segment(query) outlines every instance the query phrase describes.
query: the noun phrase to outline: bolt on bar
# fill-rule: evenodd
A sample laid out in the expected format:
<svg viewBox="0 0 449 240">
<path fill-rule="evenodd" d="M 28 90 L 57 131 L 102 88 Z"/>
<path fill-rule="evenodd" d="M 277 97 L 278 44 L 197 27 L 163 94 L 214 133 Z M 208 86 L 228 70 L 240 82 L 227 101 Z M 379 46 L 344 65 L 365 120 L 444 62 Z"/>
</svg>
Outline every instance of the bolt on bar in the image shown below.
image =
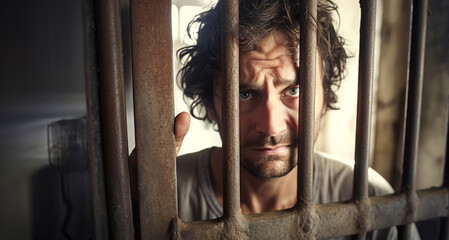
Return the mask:
<svg viewBox="0 0 449 240">
<path fill-rule="evenodd" d="M 172 220 L 177 218 L 176 176 L 175 167 L 175 141 L 173 132 L 174 106 L 172 55 L 172 45 L 171 24 L 171 1 L 145 0 L 133 0 L 131 4 L 132 46 L 133 64 L 135 121 L 136 137 L 136 152 L 139 198 L 141 239 L 168 239 L 172 237 Z"/>
<path fill-rule="evenodd" d="M 353 189 L 353 200 L 358 204 L 359 210 L 357 228 L 363 232 L 353 237 L 353 239 L 366 239 L 366 230 L 369 225 L 367 213 L 369 213 L 368 194 L 368 173 L 370 153 L 370 133 L 372 105 L 372 83 L 373 77 L 375 30 L 376 8 L 376 4 L 375 0 L 367 0 L 365 1 L 360 1 L 361 14 L 360 31 L 360 49 L 358 81 L 358 93 L 357 110 L 355 158 Z"/>
<path fill-rule="evenodd" d="M 317 39 L 316 23 L 317 15 L 317 0 L 310 0 L 300 2 L 300 39 L 299 62 L 300 67 L 299 78 L 299 85 L 301 89 L 301 93 L 299 99 L 298 124 L 298 155 L 297 159 L 298 173 L 298 178 L 297 208 L 301 213 L 299 217 L 302 231 L 307 238 L 313 237 L 315 231 L 314 222 L 314 217 L 312 199 L 312 194 L 313 183 L 312 179 L 313 173 L 314 129 L 315 113 L 315 95 L 316 73 L 316 59 L 317 49 L 316 51 Z"/>
<path fill-rule="evenodd" d="M 409 216 L 407 216 L 409 222 L 413 222 L 415 217 L 417 204 L 416 199 L 415 185 L 416 171 L 416 165 L 418 152 L 419 132 L 423 80 L 426 34 L 427 16 L 428 0 L 414 0 L 411 5 L 411 34 L 410 41 L 409 62 L 407 92 L 406 115 L 404 141 L 404 146 L 403 173 L 401 189 L 408 197 L 409 211 Z M 401 227 L 400 234 L 406 239 L 410 239 L 411 229 L 411 225 L 407 224 L 403 230 Z"/>
<path fill-rule="evenodd" d="M 239 43 L 238 39 L 239 19 L 239 0 L 227 0 L 222 2 L 220 23 L 222 31 L 221 37 L 222 41 L 221 52 L 222 58 L 222 78 L 224 83 L 222 86 L 222 114 L 224 118 L 223 125 L 223 147 L 224 175 L 226 178 L 224 182 L 224 205 L 223 214 L 225 219 L 234 219 L 241 215 L 240 202 L 240 172 L 239 119 Z"/>
<path fill-rule="evenodd" d="M 98 43 L 101 90 L 101 102 L 102 126 L 107 193 L 108 199 L 109 231 L 111 239 L 132 239 L 134 236 L 130 192 L 128 158 L 127 135 L 125 109 L 122 51 L 121 30 L 119 4 L 119 0 L 96 0 L 95 3 L 97 26 Z"/>
<path fill-rule="evenodd" d="M 90 167 L 92 179 L 92 193 L 93 211 L 95 230 L 95 239 L 109 239 L 108 232 L 108 223 L 105 180 L 104 171 L 104 161 L 101 137 L 100 96 L 100 85 L 97 70 L 96 42 L 95 33 L 95 22 L 94 5 L 92 0 L 82 0 L 83 10 L 84 43 L 85 63 L 86 91 L 86 103 L 87 115 L 88 133 L 89 151 Z"/>
</svg>

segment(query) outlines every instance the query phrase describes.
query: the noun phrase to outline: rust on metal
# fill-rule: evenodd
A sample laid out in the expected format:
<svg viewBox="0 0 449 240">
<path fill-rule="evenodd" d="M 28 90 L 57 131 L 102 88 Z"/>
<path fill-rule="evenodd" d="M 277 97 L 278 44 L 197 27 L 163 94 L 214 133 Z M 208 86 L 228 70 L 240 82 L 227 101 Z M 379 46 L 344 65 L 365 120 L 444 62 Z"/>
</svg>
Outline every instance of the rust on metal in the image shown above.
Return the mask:
<svg viewBox="0 0 449 240">
<path fill-rule="evenodd" d="M 356 228 L 362 231 L 352 239 L 366 239 L 366 229 L 368 229 L 370 224 L 369 219 L 369 213 L 370 211 L 368 202 L 368 173 L 370 150 L 370 138 L 371 118 L 373 90 L 372 90 L 374 58 L 375 27 L 376 9 L 376 1 L 371 0 L 360 1 L 361 12 L 360 35 L 360 50 L 358 84 L 357 114 L 356 127 L 355 159 L 353 189 L 353 200 L 356 204 L 358 209 L 358 213 L 356 217 Z"/>
<path fill-rule="evenodd" d="M 95 239 L 109 239 L 108 232 L 108 218 L 107 213 L 106 190 L 104 168 L 104 161 L 101 135 L 100 98 L 100 85 L 98 73 L 95 31 L 95 22 L 94 5 L 92 0 L 82 0 L 83 8 L 84 42 L 86 89 L 86 101 L 87 117 L 88 133 L 89 151 L 90 167 L 92 179 L 92 194 L 93 212 L 95 228 Z"/>
<path fill-rule="evenodd" d="M 134 234 L 133 228 L 129 178 L 128 159 L 127 130 L 125 110 L 122 49 L 119 1 L 105 0 L 95 0 L 97 31 L 98 49 L 100 75 L 101 97 L 102 137 L 104 149 L 103 153 L 104 157 L 108 205 L 109 229 L 111 239 L 132 239 Z"/>
<path fill-rule="evenodd" d="M 314 205 L 314 210 L 317 217 L 315 225 L 316 230 L 309 238 L 324 239 L 332 237 L 347 236 L 368 231 L 396 226 L 438 217 L 443 217 L 448 215 L 449 211 L 449 188 L 435 188 L 417 191 L 417 196 L 419 200 L 418 209 L 417 213 L 413 219 L 407 219 L 403 217 L 407 214 L 407 197 L 405 193 L 376 197 L 372 197 L 366 202 L 369 206 L 368 220 L 371 224 L 365 229 L 359 229 L 357 226 L 357 218 L 359 211 L 358 205 L 351 201 L 347 202 L 333 203 Z M 287 210 L 278 211 L 249 215 L 245 215 L 243 219 L 247 228 L 247 235 L 254 239 L 296 239 L 303 234 L 302 229 L 297 223 L 297 219 L 298 214 L 294 208 Z M 179 219 L 179 235 L 181 239 L 214 239 L 227 237 L 236 238 L 242 236 L 225 234 L 225 225 L 223 219 L 193 222 L 183 222 Z"/>
<path fill-rule="evenodd" d="M 446 117 L 446 137 L 445 141 L 446 141 L 445 145 L 444 170 L 443 180 L 442 187 L 449 187 L 449 160 L 448 162 L 449 154 L 449 101 L 448 101 Z M 441 226 L 440 231 L 440 239 L 449 239 L 449 215 L 443 217 L 440 222 Z"/>
<path fill-rule="evenodd" d="M 415 188 L 415 181 L 417 154 L 418 149 L 420 116 L 421 112 L 422 89 L 424 68 L 425 49 L 428 1 L 414 0 L 411 6 L 412 9 L 410 50 L 409 61 L 410 62 L 408 71 L 409 77 L 407 85 L 407 94 L 405 132 L 404 141 L 404 161 L 403 174 L 402 191 L 409 191 Z"/>
<path fill-rule="evenodd" d="M 312 201 L 313 146 L 316 43 L 316 31 L 312 19 L 316 19 L 317 0 L 306 1 L 301 11 L 300 74 L 301 97 L 300 97 L 298 145 L 298 203 L 296 208 L 252 215 L 242 215 L 240 208 L 239 134 L 238 85 L 238 0 L 222 0 L 221 19 L 222 35 L 223 111 L 223 123 L 222 130 L 225 168 L 224 203 L 224 217 L 218 219 L 193 222 L 184 222 L 177 217 L 175 170 L 175 155 L 173 129 L 173 108 L 166 109 L 173 106 L 172 51 L 170 25 L 170 2 L 151 0 L 136 0 L 132 3 L 133 65 L 136 123 L 136 135 L 141 225 L 143 239 L 165 239 L 169 238 L 190 239 L 268 239 L 297 239 L 302 237 L 308 239 L 320 239 L 358 234 L 357 237 L 364 238 L 366 231 L 407 224 L 436 217 L 447 217 L 449 212 L 449 189 L 445 187 L 423 190 L 415 192 L 412 186 L 413 199 L 408 191 L 391 195 L 368 198 L 367 174 L 369 155 L 369 133 L 372 90 L 373 38 L 375 9 L 374 0 L 362 3 L 362 11 L 368 11 L 362 16 L 361 41 L 361 52 L 359 84 L 360 88 L 359 97 L 358 142 L 356 156 L 357 161 L 355 177 L 354 190 L 354 196 L 352 201 L 314 205 Z M 411 201 L 415 207 L 410 210 Z M 414 173 L 410 180 L 414 181 Z"/>
<path fill-rule="evenodd" d="M 297 181 L 298 185 L 297 198 L 297 219 L 295 220 L 302 230 L 294 230 L 303 238 L 308 239 L 315 234 L 314 220 L 316 219 L 313 209 L 312 198 L 312 187 L 314 139 L 315 105 L 316 69 L 317 39 L 317 34 L 315 22 L 317 18 L 317 0 L 309 0 L 300 5 L 300 46 L 299 54 L 300 58 L 299 84 L 301 91 L 299 99 L 298 124 L 298 164 L 298 177 Z"/>
<path fill-rule="evenodd" d="M 356 127 L 356 144 L 355 157 L 353 195 L 353 200 L 361 200 L 368 197 L 368 186 L 367 175 L 369 163 L 369 155 L 371 118 L 372 100 L 372 87 L 374 55 L 375 27 L 376 5 L 374 0 L 368 0 L 366 1 L 360 1 L 361 8 L 360 41 L 360 50 L 358 84 L 357 118 Z"/>
<path fill-rule="evenodd" d="M 428 0 L 414 0 L 411 5 L 411 10 L 412 14 L 411 21 L 411 29 L 408 74 L 406 111 L 405 122 L 403 171 L 401 191 L 406 193 L 408 197 L 407 203 L 409 212 L 405 219 L 413 219 L 417 209 L 418 202 L 415 192 L 415 184 L 419 137 L 419 128 L 420 122 L 423 79 L 426 35 Z M 407 239 L 411 237 L 411 225 L 406 225 L 404 229 L 400 231 L 400 235 Z"/>
<path fill-rule="evenodd" d="M 299 84 L 301 89 L 301 93 L 299 99 L 299 108 L 298 123 L 299 127 L 298 142 L 298 203 L 299 207 L 306 206 L 310 207 L 312 200 L 312 171 L 313 167 L 314 123 L 314 117 L 316 68 L 316 53 L 317 55 L 316 45 L 317 35 L 316 28 L 313 22 L 317 15 L 317 0 L 309 0 L 301 4 L 300 19 L 301 32 L 300 33 L 300 61 Z"/>
<path fill-rule="evenodd" d="M 132 47 L 133 63 L 136 148 L 141 234 L 142 239 L 167 239 L 171 237 L 172 219 L 177 218 L 176 184 L 175 165 L 175 145 L 173 129 L 174 105 L 172 58 L 171 13 L 171 1 L 145 0 L 133 0 L 131 3 Z"/>
<path fill-rule="evenodd" d="M 239 26 L 239 0 L 223 0 L 221 3 L 221 27 L 222 47 L 221 51 L 222 61 L 222 77 L 223 81 L 222 88 L 222 110 L 223 122 L 222 126 L 223 144 L 224 177 L 225 175 L 224 188 L 224 203 L 223 216 L 225 219 L 230 218 L 235 219 L 241 215 L 240 204 L 240 165 L 239 156 L 240 154 L 239 145 L 239 55 L 238 26 Z M 233 229 L 234 222 L 228 222 L 229 228 Z"/>
<path fill-rule="evenodd" d="M 448 98 L 446 114 L 446 134 L 445 145 L 444 166 L 444 170 L 443 181 L 442 186 L 448 187 L 449 185 L 449 142 L 449 98 Z"/>
</svg>

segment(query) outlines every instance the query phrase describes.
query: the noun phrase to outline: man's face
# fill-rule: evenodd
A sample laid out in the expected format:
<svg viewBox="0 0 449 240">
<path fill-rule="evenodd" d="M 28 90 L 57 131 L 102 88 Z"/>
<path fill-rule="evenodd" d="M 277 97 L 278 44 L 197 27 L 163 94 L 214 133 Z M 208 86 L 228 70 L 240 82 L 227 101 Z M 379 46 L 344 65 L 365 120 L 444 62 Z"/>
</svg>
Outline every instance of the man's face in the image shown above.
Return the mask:
<svg viewBox="0 0 449 240">
<path fill-rule="evenodd" d="M 297 79 L 298 69 L 296 61 L 291 51 L 285 44 L 287 37 L 281 32 L 276 31 L 259 41 L 257 50 L 240 55 L 240 72 L 239 76 L 240 94 L 240 152 L 242 167 L 258 178 L 270 178 L 283 176 L 290 172 L 297 164 L 297 151 L 298 109 L 300 89 Z M 320 126 L 320 119 L 325 110 L 322 82 L 322 71 L 317 56 L 315 107 L 315 119 L 314 138 L 317 138 Z M 208 109 L 209 116 L 218 123 L 219 129 L 222 124 L 221 95 L 220 81 L 216 80 L 214 84 L 214 109 Z"/>
</svg>

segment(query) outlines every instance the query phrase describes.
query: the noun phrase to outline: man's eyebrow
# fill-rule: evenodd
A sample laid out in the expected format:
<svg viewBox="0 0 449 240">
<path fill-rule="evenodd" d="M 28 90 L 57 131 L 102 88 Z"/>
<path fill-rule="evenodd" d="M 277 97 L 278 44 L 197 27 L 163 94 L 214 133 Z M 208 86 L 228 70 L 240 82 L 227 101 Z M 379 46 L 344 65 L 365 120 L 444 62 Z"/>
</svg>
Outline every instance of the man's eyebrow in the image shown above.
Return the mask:
<svg viewBox="0 0 449 240">
<path fill-rule="evenodd" d="M 299 84 L 299 79 L 287 79 L 275 78 L 274 80 L 274 84 L 277 85 L 288 85 Z"/>
<path fill-rule="evenodd" d="M 287 79 L 275 78 L 274 80 L 274 84 L 277 85 L 295 85 L 299 84 L 299 79 Z M 241 83 L 239 84 L 239 88 L 242 90 L 257 90 L 263 88 L 263 86 L 258 84 L 252 84 L 251 81 L 249 83 L 245 82 L 246 83 Z"/>
</svg>

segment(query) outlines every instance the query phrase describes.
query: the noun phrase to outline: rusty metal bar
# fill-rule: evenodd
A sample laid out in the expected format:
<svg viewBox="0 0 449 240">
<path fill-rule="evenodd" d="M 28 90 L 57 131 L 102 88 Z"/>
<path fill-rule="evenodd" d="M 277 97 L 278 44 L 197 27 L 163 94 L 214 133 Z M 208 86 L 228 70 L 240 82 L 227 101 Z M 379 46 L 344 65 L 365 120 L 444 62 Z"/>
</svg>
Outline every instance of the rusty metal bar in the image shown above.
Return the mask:
<svg viewBox="0 0 449 240">
<path fill-rule="evenodd" d="M 356 131 L 354 179 L 353 190 L 353 199 L 359 201 L 368 197 L 368 183 L 367 174 L 369 165 L 370 151 L 370 133 L 371 121 L 372 99 L 372 82 L 373 76 L 374 54 L 375 30 L 376 4 L 375 0 L 366 0 L 364 1 L 360 1 L 361 12 L 360 37 L 360 51 L 359 64 L 358 87 L 357 116 Z"/>
<path fill-rule="evenodd" d="M 299 61 L 300 68 L 299 75 L 299 84 L 301 91 L 299 99 L 298 124 L 298 148 L 297 164 L 298 168 L 297 191 L 297 203 L 296 207 L 299 212 L 297 216 L 299 223 L 300 229 L 298 233 L 304 233 L 298 236 L 308 239 L 314 235 L 315 227 L 315 216 L 313 209 L 312 197 L 313 181 L 313 164 L 314 138 L 315 106 L 316 67 L 317 43 L 317 35 L 315 18 L 317 19 L 317 0 L 310 0 L 304 1 L 300 4 L 300 38 Z"/>
<path fill-rule="evenodd" d="M 224 182 L 224 202 L 223 217 L 226 219 L 234 219 L 241 215 L 240 204 L 240 164 L 239 157 L 240 153 L 239 148 L 239 55 L 238 29 L 239 25 L 239 0 L 223 0 L 221 7 L 221 20 L 220 22 L 222 30 L 222 66 L 223 71 L 222 99 L 226 100 L 222 102 L 223 129 L 222 132 L 223 136 L 224 168 L 226 179 Z"/>
<path fill-rule="evenodd" d="M 134 88 L 136 147 L 136 155 L 137 163 L 141 235 L 142 239 L 167 239 L 171 237 L 173 225 L 171 225 L 172 220 L 177 218 L 176 180 L 175 165 L 175 143 L 173 131 L 174 107 L 172 56 L 171 13 L 171 1 L 145 0 L 132 0 L 131 6 L 132 44 Z"/>
<path fill-rule="evenodd" d="M 107 196 L 108 202 L 109 231 L 111 239 L 133 239 L 133 228 L 129 178 L 127 136 L 125 109 L 122 51 L 121 30 L 119 4 L 119 0 L 95 0 L 95 7 L 97 24 L 97 31 L 100 75 L 101 93 L 101 111 L 103 140 L 106 177 Z"/>
<path fill-rule="evenodd" d="M 372 97 L 373 93 L 372 88 L 374 57 L 375 27 L 376 11 L 376 1 L 372 0 L 360 1 L 361 14 L 360 31 L 360 51 L 359 64 L 358 87 L 357 116 L 356 129 L 355 159 L 353 189 L 353 200 L 357 203 L 359 208 L 357 227 L 361 229 L 367 229 L 370 224 L 367 214 L 369 211 L 367 202 L 368 194 L 368 171 L 370 155 L 370 133 L 371 123 Z M 366 231 L 353 237 L 353 239 L 366 239 Z"/>
<path fill-rule="evenodd" d="M 412 218 L 417 210 L 415 205 L 417 205 L 415 191 L 416 165 L 418 153 L 419 133 L 423 79 L 425 50 L 426 34 L 428 0 L 414 0 L 411 5 L 411 25 L 410 47 L 407 92 L 406 115 L 404 142 L 404 150 L 403 173 L 401 191 L 406 193 L 408 197 L 409 215 L 407 218 Z M 411 233 L 411 225 L 406 225 L 404 231 L 400 230 L 400 235 L 404 239 L 410 239 Z"/>
<path fill-rule="evenodd" d="M 442 187 L 449 187 L 449 135 L 449 100 L 448 98 L 446 117 L 446 137 L 445 142 L 444 173 L 443 178 Z M 449 216 L 446 216 L 441 219 L 440 224 L 440 239 L 444 239 L 448 240 L 449 238 Z"/>
<path fill-rule="evenodd" d="M 316 26 L 314 21 L 317 17 L 317 0 L 311 0 L 305 1 L 301 4 L 300 21 L 301 30 L 300 35 L 300 62 L 299 83 L 301 91 L 299 99 L 299 108 L 298 123 L 299 127 L 298 140 L 298 207 L 301 208 L 305 207 L 310 209 L 312 204 L 312 189 L 313 159 L 314 133 L 315 92 L 316 78 L 316 41 L 317 37 Z"/>
<path fill-rule="evenodd" d="M 298 171 L 297 202 L 296 207 L 299 212 L 297 216 L 300 228 L 297 233 L 303 233 L 299 236 L 309 239 L 316 231 L 315 224 L 315 215 L 313 211 L 312 196 L 313 182 L 312 178 L 313 174 L 313 158 L 315 110 L 316 62 L 317 48 L 316 50 L 317 40 L 317 32 L 315 19 L 317 19 L 317 0 L 309 0 L 300 4 L 300 14 L 299 23 L 300 27 L 299 60 L 299 84 L 301 91 L 299 99 L 298 124 Z"/>
<path fill-rule="evenodd" d="M 374 197 L 370 198 L 369 205 L 368 221 L 371 223 L 366 229 L 361 229 L 357 227 L 358 218 L 353 217 L 359 215 L 359 208 L 356 203 L 352 202 L 342 203 L 331 203 L 314 206 L 317 215 L 316 230 L 313 236 L 317 239 L 323 239 L 332 237 L 345 236 L 366 231 L 371 231 L 433 218 L 446 216 L 449 212 L 449 192 L 448 188 L 434 188 L 432 189 L 421 190 L 417 192 L 418 204 L 418 209 L 417 213 L 413 219 L 408 219 L 404 217 L 408 214 L 407 198 L 406 194 L 402 194 Z M 297 219 L 297 212 L 290 210 L 277 211 L 251 215 L 245 217 L 248 226 L 246 234 L 253 239 L 298 239 L 298 236 L 302 233 L 302 229 Z M 178 225 L 179 235 L 181 239 L 218 239 L 230 235 L 225 230 L 223 222 L 215 220 L 196 222 L 182 222 L 179 220 Z"/>
<path fill-rule="evenodd" d="M 449 187 L 449 97 L 448 99 L 447 107 L 446 120 L 446 134 L 445 145 L 444 170 L 443 181 L 442 186 Z"/>
<path fill-rule="evenodd" d="M 405 191 L 409 191 L 415 188 L 415 180 L 417 153 L 419 138 L 419 128 L 421 108 L 422 90 L 424 67 L 425 43 L 427 16 L 427 0 L 414 0 L 412 4 L 412 17 L 411 40 L 409 60 L 409 82 L 407 88 L 407 108 L 404 153 L 404 162 L 402 190 Z"/>
<path fill-rule="evenodd" d="M 94 5 L 92 0 L 83 0 L 83 15 L 85 62 L 86 92 L 87 123 L 88 127 L 89 156 L 90 162 L 90 167 L 92 178 L 92 194 L 93 210 L 95 229 L 95 239 L 109 239 L 108 232 L 108 222 L 106 196 L 106 190 L 104 172 L 104 164 L 102 142 L 101 136 L 100 99 L 100 84 L 97 71 L 97 65 L 95 29 L 95 22 Z"/>
</svg>

